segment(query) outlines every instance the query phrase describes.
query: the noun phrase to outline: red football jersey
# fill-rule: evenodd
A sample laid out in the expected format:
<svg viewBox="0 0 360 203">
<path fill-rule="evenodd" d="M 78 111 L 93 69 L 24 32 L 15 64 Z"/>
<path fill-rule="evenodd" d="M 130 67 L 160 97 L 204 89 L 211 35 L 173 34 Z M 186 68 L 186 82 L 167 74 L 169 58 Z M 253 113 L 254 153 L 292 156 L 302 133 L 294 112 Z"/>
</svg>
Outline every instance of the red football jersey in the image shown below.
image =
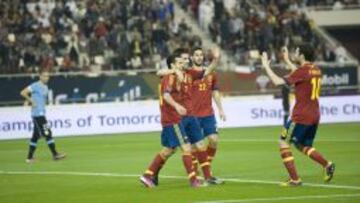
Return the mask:
<svg viewBox="0 0 360 203">
<path fill-rule="evenodd" d="M 181 98 L 180 103 L 187 111 L 187 115 L 189 116 L 193 116 L 193 100 L 192 96 L 193 96 L 192 90 L 192 86 L 193 78 L 190 74 L 186 73 L 184 73 L 184 80 L 185 81 L 181 82 Z"/>
<path fill-rule="evenodd" d="M 164 93 L 168 93 L 172 96 L 175 101 L 180 102 L 181 98 L 180 89 L 180 85 L 176 84 L 178 83 L 175 75 L 165 75 L 161 80 L 161 84 L 160 82 L 158 90 L 159 92 L 159 97 L 161 116 L 161 122 L 162 126 L 166 126 L 176 124 L 180 122 L 181 118 L 181 117 L 174 108 L 165 101 L 164 101 L 163 97 Z"/>
<path fill-rule="evenodd" d="M 218 82 L 216 73 L 212 73 L 207 75 L 201 79 L 195 80 L 193 82 L 193 105 L 194 115 L 197 117 L 204 117 L 209 116 L 214 114 L 214 111 L 212 105 L 212 91 L 217 90 L 218 90 Z"/>
<path fill-rule="evenodd" d="M 320 117 L 319 102 L 318 100 L 320 95 L 321 83 L 321 70 L 313 64 L 305 64 L 292 73 L 285 77 L 285 79 L 288 84 L 295 85 L 295 94 L 296 100 L 295 105 L 292 112 L 292 121 L 296 123 L 308 125 L 317 124 L 319 123 Z"/>
<path fill-rule="evenodd" d="M 193 80 L 197 80 L 203 78 L 205 71 L 206 70 L 199 70 L 201 71 L 194 69 L 196 68 L 191 68 L 186 70 L 186 74 L 189 74 L 192 78 Z"/>
</svg>

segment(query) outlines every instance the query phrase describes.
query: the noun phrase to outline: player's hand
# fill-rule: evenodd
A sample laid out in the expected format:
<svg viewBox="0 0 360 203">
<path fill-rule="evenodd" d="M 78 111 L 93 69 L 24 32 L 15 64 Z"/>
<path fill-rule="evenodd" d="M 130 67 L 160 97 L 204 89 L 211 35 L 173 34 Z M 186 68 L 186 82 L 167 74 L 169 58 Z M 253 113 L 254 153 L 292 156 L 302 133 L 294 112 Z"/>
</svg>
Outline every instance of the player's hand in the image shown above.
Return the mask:
<svg viewBox="0 0 360 203">
<path fill-rule="evenodd" d="M 268 56 L 266 52 L 263 52 L 262 55 L 261 60 L 263 69 L 264 68 L 270 67 L 271 60 L 268 59 Z"/>
<path fill-rule="evenodd" d="M 214 59 L 219 59 L 221 55 L 220 50 L 220 49 L 216 47 L 215 49 L 214 47 L 212 51 Z"/>
<path fill-rule="evenodd" d="M 219 116 L 222 121 L 226 121 L 226 116 L 223 110 L 219 110 Z"/>
<path fill-rule="evenodd" d="M 180 105 L 176 105 L 175 110 L 176 108 L 177 113 L 182 116 L 185 116 L 187 112 L 185 108 L 184 107 Z"/>
<path fill-rule="evenodd" d="M 285 45 L 283 48 L 282 46 L 282 52 L 284 61 L 288 61 L 289 59 L 289 54 L 288 49 Z"/>
</svg>

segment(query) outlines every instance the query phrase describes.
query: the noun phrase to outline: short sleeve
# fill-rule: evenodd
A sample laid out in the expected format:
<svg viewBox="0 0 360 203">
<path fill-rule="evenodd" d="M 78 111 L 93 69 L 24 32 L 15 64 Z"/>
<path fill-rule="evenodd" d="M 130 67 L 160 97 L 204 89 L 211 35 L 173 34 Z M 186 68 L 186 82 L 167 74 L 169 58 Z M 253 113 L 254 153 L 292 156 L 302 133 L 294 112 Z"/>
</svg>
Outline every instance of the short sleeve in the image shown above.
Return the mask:
<svg viewBox="0 0 360 203">
<path fill-rule="evenodd" d="M 165 77 L 162 79 L 163 94 L 166 93 L 171 93 L 173 91 L 173 87 L 175 78 L 174 75 L 170 75 Z"/>
<path fill-rule="evenodd" d="M 288 85 L 293 85 L 303 81 L 307 79 L 308 77 L 308 73 L 306 68 L 299 68 L 290 74 L 284 77 L 284 79 Z"/>
<path fill-rule="evenodd" d="M 36 88 L 36 83 L 31 83 L 33 84 L 30 84 L 27 88 L 30 92 L 34 92 Z"/>
</svg>

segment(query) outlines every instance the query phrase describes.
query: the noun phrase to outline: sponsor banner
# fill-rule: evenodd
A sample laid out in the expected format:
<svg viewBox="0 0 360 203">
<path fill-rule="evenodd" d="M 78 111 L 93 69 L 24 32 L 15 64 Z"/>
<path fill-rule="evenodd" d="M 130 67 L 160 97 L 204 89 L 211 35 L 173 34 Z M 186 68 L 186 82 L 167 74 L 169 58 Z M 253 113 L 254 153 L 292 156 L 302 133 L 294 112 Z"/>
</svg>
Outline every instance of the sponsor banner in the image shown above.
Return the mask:
<svg viewBox="0 0 360 203">
<path fill-rule="evenodd" d="M 358 77 L 357 71 L 357 67 L 355 66 L 349 66 L 350 67 L 329 68 L 331 67 L 323 68 L 321 69 L 323 74 L 322 81 L 322 85 L 325 86 L 355 86 L 358 84 L 358 80 L 357 75 Z"/>
<path fill-rule="evenodd" d="M 158 131 L 161 130 L 158 101 L 136 101 L 134 102 L 110 103 L 86 104 L 80 104 L 48 106 L 47 113 L 48 120 L 54 135 L 55 136 L 88 135 L 99 134 L 120 133 Z M 274 99 L 271 97 L 230 97 L 224 99 L 223 103 L 227 116 L 227 121 L 223 122 L 218 119 L 218 127 L 222 128 L 227 127 L 240 127 L 281 125 L 283 121 L 283 112 L 280 99 Z M 325 97 L 321 98 L 321 123 L 346 122 L 360 122 L 360 96 L 345 96 L 343 97 Z M 2 107 L 0 110 L 0 139 L 29 138 L 32 133 L 33 125 L 30 116 L 30 107 Z"/>
<path fill-rule="evenodd" d="M 122 101 L 130 101 L 142 99 L 148 97 L 153 97 L 155 94 L 154 88 L 152 88 L 152 80 L 159 79 L 154 75 L 148 74 L 146 78 L 142 75 L 126 76 L 128 75 L 110 76 L 105 76 L 89 77 L 84 75 L 52 76 L 48 84 L 49 88 L 48 100 L 50 104 L 79 103 L 107 102 Z M 0 78 L 0 92 L 6 92 L 6 94 L 0 94 L 0 102 L 4 104 L 11 102 L 15 102 L 24 100 L 20 97 L 19 93 L 23 88 L 38 80 L 38 77 L 23 76 L 25 77 Z"/>
</svg>

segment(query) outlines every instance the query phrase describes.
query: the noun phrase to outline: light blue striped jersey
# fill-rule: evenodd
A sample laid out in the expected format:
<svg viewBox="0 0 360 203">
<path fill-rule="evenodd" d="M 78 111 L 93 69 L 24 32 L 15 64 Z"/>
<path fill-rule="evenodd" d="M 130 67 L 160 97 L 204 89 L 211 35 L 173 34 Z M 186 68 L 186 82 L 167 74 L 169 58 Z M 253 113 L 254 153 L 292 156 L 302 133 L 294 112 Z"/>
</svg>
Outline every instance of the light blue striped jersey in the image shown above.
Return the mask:
<svg viewBox="0 0 360 203">
<path fill-rule="evenodd" d="M 45 116 L 46 111 L 45 109 L 47 100 L 48 92 L 48 86 L 44 84 L 40 81 L 37 81 L 28 86 L 28 88 L 31 93 L 31 99 L 36 103 L 36 107 L 32 107 L 31 113 L 32 117 Z"/>
</svg>

